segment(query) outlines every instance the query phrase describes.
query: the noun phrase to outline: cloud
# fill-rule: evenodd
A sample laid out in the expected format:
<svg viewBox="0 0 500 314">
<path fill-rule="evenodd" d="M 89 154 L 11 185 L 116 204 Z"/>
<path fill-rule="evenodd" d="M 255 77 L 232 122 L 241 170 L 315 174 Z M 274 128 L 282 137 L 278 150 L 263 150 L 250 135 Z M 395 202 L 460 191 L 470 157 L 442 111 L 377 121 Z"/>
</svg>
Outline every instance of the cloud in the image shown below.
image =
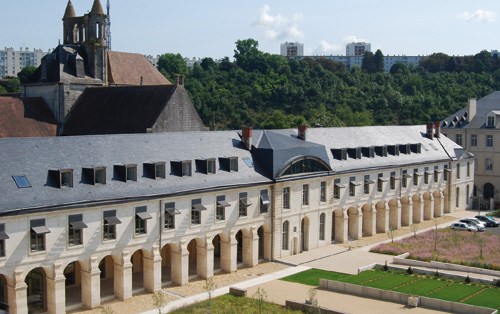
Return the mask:
<svg viewBox="0 0 500 314">
<path fill-rule="evenodd" d="M 295 40 L 299 38 L 303 38 L 305 36 L 304 32 L 299 29 L 298 23 L 303 19 L 303 15 L 301 13 L 297 13 L 289 17 L 284 16 L 280 14 L 274 16 L 270 14 L 271 9 L 269 5 L 266 4 L 260 9 L 257 17 L 252 24 L 253 27 L 264 29 L 264 38 L 269 41 Z"/>
<path fill-rule="evenodd" d="M 458 16 L 459 19 L 468 22 L 482 22 L 491 23 L 495 21 L 496 21 L 496 12 L 485 10 L 481 10 L 479 9 L 472 13 L 467 11 L 461 12 Z"/>
<path fill-rule="evenodd" d="M 344 43 L 361 42 L 366 42 L 366 40 L 365 39 L 357 38 L 357 37 L 353 35 L 350 35 L 345 37 L 344 36 L 343 41 Z"/>
<path fill-rule="evenodd" d="M 341 42 L 337 44 L 333 43 L 329 43 L 329 42 L 325 40 L 321 40 L 319 46 L 311 50 L 312 54 L 317 55 L 336 55 L 345 54 L 345 48 L 347 43 L 356 42 L 366 42 L 365 39 L 358 38 L 354 35 L 350 35 L 343 38 Z"/>
</svg>

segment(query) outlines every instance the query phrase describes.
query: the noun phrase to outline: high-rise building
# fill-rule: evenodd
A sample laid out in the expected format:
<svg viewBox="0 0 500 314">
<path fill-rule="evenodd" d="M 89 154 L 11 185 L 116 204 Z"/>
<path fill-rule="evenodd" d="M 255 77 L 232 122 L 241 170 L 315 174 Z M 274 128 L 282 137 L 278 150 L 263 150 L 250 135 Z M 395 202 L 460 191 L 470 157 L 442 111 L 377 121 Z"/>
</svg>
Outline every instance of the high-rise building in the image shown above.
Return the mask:
<svg viewBox="0 0 500 314">
<path fill-rule="evenodd" d="M 286 42 L 281 44 L 281 48 L 280 52 L 282 56 L 289 57 L 304 56 L 304 44 L 296 42 L 292 43 L 293 42 Z"/>
<path fill-rule="evenodd" d="M 29 66 L 33 66 L 37 67 L 41 64 L 41 60 L 46 54 L 51 52 L 51 49 L 47 52 L 40 49 L 33 49 L 32 51 L 28 48 L 23 49 L 22 46 L 17 52 L 13 47 L 9 48 L 5 47 L 5 49 L 0 51 L 0 78 L 11 76 L 16 76 L 24 67 Z"/>
<path fill-rule="evenodd" d="M 360 56 L 364 55 L 365 51 L 371 51 L 371 45 L 370 43 L 360 42 L 354 42 L 346 45 L 346 55 L 349 56 Z"/>
</svg>

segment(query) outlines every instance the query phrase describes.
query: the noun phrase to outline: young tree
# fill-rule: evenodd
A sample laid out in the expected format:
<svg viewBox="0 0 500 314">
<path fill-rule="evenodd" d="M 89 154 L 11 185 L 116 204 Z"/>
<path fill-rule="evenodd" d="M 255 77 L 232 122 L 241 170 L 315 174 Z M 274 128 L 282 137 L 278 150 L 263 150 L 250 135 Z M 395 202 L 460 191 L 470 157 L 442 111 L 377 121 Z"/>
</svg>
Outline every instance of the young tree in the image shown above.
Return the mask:
<svg viewBox="0 0 500 314">
<path fill-rule="evenodd" d="M 27 66 L 23 68 L 17 75 L 19 79 L 21 84 L 23 84 L 27 83 L 29 79 L 36 70 L 37 68 L 33 66 Z"/>
<path fill-rule="evenodd" d="M 151 296 L 153 300 L 153 304 L 160 314 L 161 314 L 161 309 L 166 305 L 167 301 L 165 297 L 165 295 L 161 290 L 157 290 L 159 291 L 154 292 Z"/>
<path fill-rule="evenodd" d="M 257 305 L 259 309 L 259 313 L 262 314 L 262 310 L 267 298 L 267 294 L 265 290 L 263 288 L 259 287 L 253 296 L 253 297 L 256 301 Z"/>
<path fill-rule="evenodd" d="M 214 280 L 214 277 L 210 277 L 206 279 L 204 287 L 205 291 L 207 291 L 207 292 L 209 296 L 209 301 L 211 301 L 213 292 L 217 289 L 217 285 Z"/>
</svg>

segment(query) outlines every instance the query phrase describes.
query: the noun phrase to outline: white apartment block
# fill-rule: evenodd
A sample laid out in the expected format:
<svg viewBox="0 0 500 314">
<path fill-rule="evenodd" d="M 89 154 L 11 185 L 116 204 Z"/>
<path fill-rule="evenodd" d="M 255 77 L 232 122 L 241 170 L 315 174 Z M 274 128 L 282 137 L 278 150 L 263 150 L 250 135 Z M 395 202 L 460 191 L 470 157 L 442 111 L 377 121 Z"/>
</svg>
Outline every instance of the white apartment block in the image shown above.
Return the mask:
<svg viewBox="0 0 500 314">
<path fill-rule="evenodd" d="M 362 56 L 367 51 L 371 51 L 371 45 L 370 43 L 360 42 L 353 42 L 346 45 L 346 56 Z"/>
<path fill-rule="evenodd" d="M 24 49 L 21 47 L 19 51 L 15 51 L 14 48 L 7 48 L 7 46 L 4 50 L 0 50 L 0 78 L 10 76 L 15 77 L 24 67 L 28 66 L 32 66 L 37 67 L 41 65 L 41 60 L 45 55 L 51 51 L 45 52 L 40 49 L 33 49 L 31 52 L 28 47 Z"/>
<path fill-rule="evenodd" d="M 280 51 L 281 56 L 288 57 L 293 57 L 304 56 L 304 45 L 303 43 L 295 42 L 286 42 L 281 44 Z"/>
<path fill-rule="evenodd" d="M 156 291 L 169 284 L 182 285 L 197 278 L 208 278 L 220 272 L 232 272 L 243 266 L 249 266 L 329 245 L 383 233 L 469 207 L 474 177 L 474 160 L 464 149 L 439 133 L 439 124 L 426 126 L 394 126 L 308 129 L 302 126 L 297 130 L 253 130 L 247 127 L 241 131 L 173 133 L 0 139 L 0 190 L 0 306 L 14 314 L 33 312 L 61 313 L 82 307 L 93 308 L 110 299 L 124 300 L 144 291 Z"/>
</svg>

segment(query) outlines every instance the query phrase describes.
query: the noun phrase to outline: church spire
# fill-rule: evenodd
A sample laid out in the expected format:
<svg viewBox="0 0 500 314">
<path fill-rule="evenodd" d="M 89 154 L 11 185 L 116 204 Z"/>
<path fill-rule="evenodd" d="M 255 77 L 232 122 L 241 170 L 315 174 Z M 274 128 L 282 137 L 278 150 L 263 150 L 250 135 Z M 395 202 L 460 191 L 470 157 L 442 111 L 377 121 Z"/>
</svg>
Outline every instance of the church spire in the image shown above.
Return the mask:
<svg viewBox="0 0 500 314">
<path fill-rule="evenodd" d="M 102 6 L 100 2 L 100 0 L 94 0 L 93 6 L 91 12 L 91 14 L 95 14 L 104 15 L 104 10 L 103 12 Z"/>
<path fill-rule="evenodd" d="M 63 19 L 69 18 L 76 17 L 76 14 L 72 3 L 71 0 L 69 0 L 67 5 Z"/>
</svg>

